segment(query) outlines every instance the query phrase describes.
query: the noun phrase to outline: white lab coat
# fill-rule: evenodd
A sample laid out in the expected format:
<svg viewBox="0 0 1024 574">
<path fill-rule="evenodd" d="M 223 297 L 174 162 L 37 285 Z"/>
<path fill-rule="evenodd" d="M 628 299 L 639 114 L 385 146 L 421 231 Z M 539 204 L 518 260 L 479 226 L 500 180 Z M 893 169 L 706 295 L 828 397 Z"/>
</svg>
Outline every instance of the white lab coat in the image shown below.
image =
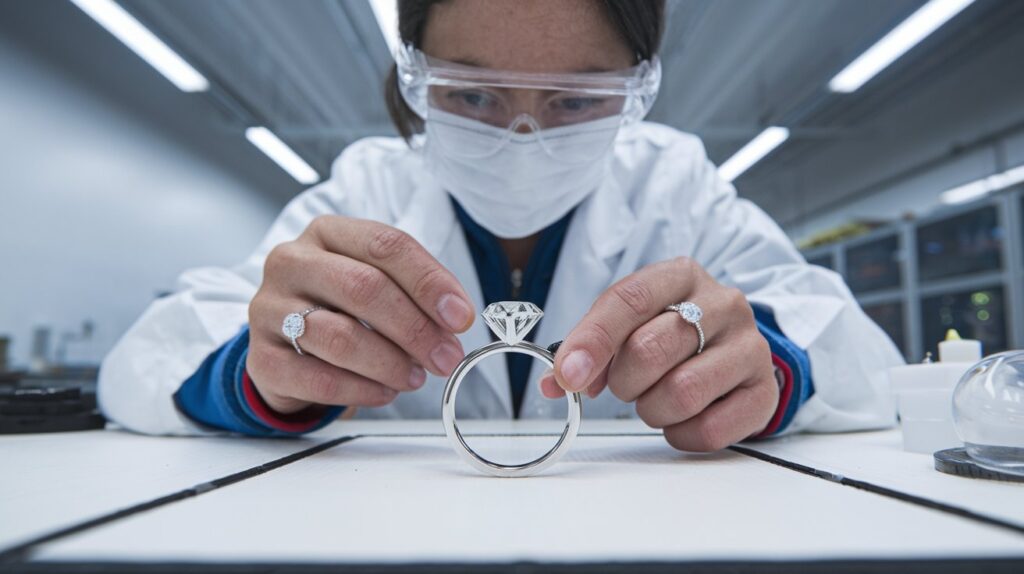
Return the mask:
<svg viewBox="0 0 1024 574">
<path fill-rule="evenodd" d="M 815 390 L 787 430 L 838 431 L 889 426 L 896 420 L 884 370 L 903 361 L 896 348 L 862 311 L 837 273 L 808 265 L 775 223 L 755 205 L 741 198 L 718 175 L 697 137 L 657 124 L 641 123 L 619 133 L 610 175 L 602 186 L 579 206 L 568 230 L 535 341 L 544 345 L 566 337 L 602 291 L 621 278 L 650 263 L 685 255 L 695 258 L 717 281 L 744 290 L 751 302 L 771 308 L 784 335 L 809 353 Z M 177 294 L 155 301 L 105 358 L 100 373 L 98 402 L 107 417 L 134 431 L 159 434 L 195 434 L 207 432 L 177 410 L 171 397 L 209 354 L 235 335 L 247 321 L 247 306 L 261 282 L 264 258 L 275 245 L 296 238 L 317 215 L 334 214 L 377 220 L 408 232 L 460 280 L 479 312 L 483 307 L 481 289 L 466 242 L 448 198 L 423 165 L 422 156 L 397 138 L 368 138 L 350 145 L 333 164 L 332 177 L 290 201 L 257 249 L 244 263 L 231 269 L 203 268 L 186 271 L 180 278 Z M 460 418 L 510 418 L 512 411 L 508 374 L 503 361 L 489 360 L 474 369 L 461 387 L 456 411 Z M 357 418 L 439 418 L 444 379 L 429 374 L 423 389 L 402 394 L 388 407 L 358 409 Z M 635 408 L 606 391 L 595 400 L 585 399 L 585 418 L 636 417 Z M 543 398 L 535 384 L 529 384 L 520 414 L 524 418 L 564 417 L 564 403 Z M 490 342 L 485 322 L 479 319 L 460 338 L 466 352 Z M 535 361 L 530 380 L 535 382 L 541 365 Z M 708 315 L 703 322 L 710 327 L 716 318 Z"/>
</svg>

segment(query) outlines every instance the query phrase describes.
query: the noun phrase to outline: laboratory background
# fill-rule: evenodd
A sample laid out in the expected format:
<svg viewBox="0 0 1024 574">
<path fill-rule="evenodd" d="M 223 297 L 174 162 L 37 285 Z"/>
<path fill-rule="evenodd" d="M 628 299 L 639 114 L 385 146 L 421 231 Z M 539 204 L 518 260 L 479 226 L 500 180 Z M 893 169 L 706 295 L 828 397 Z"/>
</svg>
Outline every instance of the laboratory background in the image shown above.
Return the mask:
<svg viewBox="0 0 1024 574">
<path fill-rule="evenodd" d="M 4 276 L 0 309 L 0 371 L 3 377 L 93 378 L 103 356 L 153 299 L 174 290 L 176 276 L 186 268 L 233 265 L 250 253 L 286 201 L 329 174 L 331 162 L 350 143 L 365 136 L 394 135 L 381 94 L 394 40 L 389 2 L 311 0 L 175 1 L 120 0 L 118 14 L 88 13 L 68 0 L 0 1 L 0 162 L 4 176 L 0 201 L 0 267 Z M 921 361 L 951 327 L 982 342 L 986 353 L 1024 346 L 1024 193 L 1024 3 L 1011 0 L 971 1 L 911 46 L 906 39 L 855 70 L 848 66 L 925 3 L 920 0 L 671 0 L 663 49 L 664 83 L 649 119 L 697 134 L 738 192 L 768 212 L 801 248 L 810 262 L 841 272 L 862 305 L 911 361 Z M 126 13 L 134 24 L 118 28 Z"/>
<path fill-rule="evenodd" d="M 200 562 L 505 560 L 572 561 L 584 555 L 615 561 L 754 559 L 811 561 L 824 559 L 882 561 L 866 571 L 904 571 L 900 559 L 966 560 L 931 572 L 978 571 L 983 557 L 1019 573 L 1024 555 L 1024 352 L 998 354 L 1024 348 L 1024 0 L 667 0 L 660 93 L 647 119 L 699 136 L 722 179 L 774 219 L 809 263 L 838 272 L 862 308 L 903 355 L 866 343 L 865 365 L 889 352 L 893 428 L 829 434 L 799 433 L 700 455 L 673 451 L 659 433 L 625 416 L 587 423 L 567 460 L 539 479 L 483 482 L 444 445 L 440 420 L 338 421 L 295 440 L 150 437 L 109 426 L 97 408 L 96 385 L 102 360 L 151 304 L 184 288 L 177 281 L 184 270 L 229 268 L 245 261 L 289 201 L 330 175 L 338 154 L 363 137 L 398 135 L 388 116 L 383 88 L 399 44 L 394 0 L 0 0 L 0 462 L 0 565 L 33 557 L 158 562 L 182 557 Z M 589 534 L 563 527 L 569 514 L 588 528 L 614 518 L 620 526 Z M 482 437 L 508 437 L 505 426 L 534 420 L 486 420 Z M 375 534 L 391 528 L 416 530 L 397 545 Z M 685 541 L 664 536 L 679 520 L 690 520 Z M 676 305 L 687 334 L 703 328 Z M 293 501 L 307 513 L 301 521 L 282 500 Z M 855 345 L 829 353 L 857 356 Z M 450 528 L 466 539 L 444 538 Z"/>
</svg>

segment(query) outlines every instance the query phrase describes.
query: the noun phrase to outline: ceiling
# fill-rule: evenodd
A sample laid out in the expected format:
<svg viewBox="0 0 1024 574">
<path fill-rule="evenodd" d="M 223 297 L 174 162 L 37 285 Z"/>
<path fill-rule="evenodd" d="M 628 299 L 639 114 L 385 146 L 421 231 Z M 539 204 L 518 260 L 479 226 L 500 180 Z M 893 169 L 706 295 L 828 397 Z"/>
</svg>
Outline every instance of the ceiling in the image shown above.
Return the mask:
<svg viewBox="0 0 1024 574">
<path fill-rule="evenodd" d="M 662 92 L 649 118 L 698 134 L 705 141 L 711 160 L 721 163 L 768 124 L 791 127 L 792 139 L 736 182 L 740 193 L 759 203 L 785 225 L 880 189 L 880 185 L 988 134 L 1024 120 L 1024 107 L 1013 103 L 1015 96 L 1024 97 L 1024 82 L 1009 81 L 1022 75 L 1019 55 L 1024 53 L 1024 1 L 979 0 L 856 94 L 831 94 L 825 87 L 835 73 L 921 5 L 924 0 L 669 0 L 669 18 L 662 56 L 665 71 Z M 256 124 L 268 125 L 324 176 L 332 160 L 348 143 L 368 135 L 393 134 L 380 93 L 390 58 L 368 2 L 361 0 L 118 0 L 124 6 L 213 81 L 208 97 L 221 111 L 219 119 L 230 130 Z M 985 122 L 965 121 L 955 133 L 932 134 L 926 142 L 903 141 L 902 135 L 935 121 L 934 114 L 960 114 L 969 119 L 974 107 L 989 107 L 987 97 L 1007 111 Z M 154 74 L 126 82 L 163 81 Z M 981 90 L 964 99 L 974 85 L 987 85 Z"/>
</svg>

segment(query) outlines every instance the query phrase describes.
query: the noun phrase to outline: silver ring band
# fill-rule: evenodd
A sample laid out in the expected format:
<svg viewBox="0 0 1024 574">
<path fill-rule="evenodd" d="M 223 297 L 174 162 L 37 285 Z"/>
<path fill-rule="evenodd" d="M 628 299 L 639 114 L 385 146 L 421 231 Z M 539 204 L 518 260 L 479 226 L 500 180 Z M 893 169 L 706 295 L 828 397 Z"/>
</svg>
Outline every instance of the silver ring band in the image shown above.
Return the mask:
<svg viewBox="0 0 1024 574">
<path fill-rule="evenodd" d="M 468 354 L 452 373 L 444 389 L 442 405 L 442 415 L 445 432 L 459 456 L 476 469 L 488 474 L 501 477 L 523 477 L 539 473 L 553 464 L 567 451 L 579 429 L 582 416 L 582 406 L 581 393 L 565 392 L 569 401 L 568 420 L 558 441 L 548 452 L 533 461 L 516 465 L 499 464 L 486 459 L 477 453 L 466 443 L 456 423 L 455 408 L 455 399 L 460 385 L 468 372 L 478 363 L 491 355 L 509 353 L 520 353 L 530 355 L 542 361 L 553 368 L 554 356 L 548 350 L 526 341 L 521 341 L 512 345 L 499 341 L 482 347 Z"/>
<path fill-rule="evenodd" d="M 701 354 L 705 346 L 705 335 L 700 322 L 703 316 L 703 311 L 699 306 L 691 302 L 680 302 L 682 303 L 670 305 L 664 310 L 678 313 L 683 320 L 695 327 L 698 335 L 698 347 L 696 353 L 697 355 Z"/>
<path fill-rule="evenodd" d="M 305 320 L 308 315 L 324 308 L 321 306 L 314 306 L 297 313 L 291 313 L 284 318 L 282 325 L 282 332 L 286 338 L 288 338 L 299 355 L 305 355 L 298 342 L 298 338 L 302 336 L 305 332 L 306 327 Z"/>
<path fill-rule="evenodd" d="M 517 465 L 501 465 L 480 455 L 467 444 L 460 431 L 455 416 L 455 398 L 466 375 L 477 363 L 490 356 L 507 353 L 520 353 L 537 358 L 554 368 L 555 356 L 546 349 L 525 341 L 511 345 L 500 341 L 482 347 L 468 354 L 456 368 L 444 387 L 444 393 L 441 403 L 441 417 L 444 423 L 444 432 L 452 443 L 458 453 L 470 466 L 483 473 L 506 478 L 525 477 L 539 473 L 551 466 L 567 451 L 572 441 L 580 430 L 580 422 L 583 417 L 583 401 L 580 393 L 564 392 L 569 401 L 568 418 L 557 443 L 547 452 L 537 459 Z"/>
</svg>

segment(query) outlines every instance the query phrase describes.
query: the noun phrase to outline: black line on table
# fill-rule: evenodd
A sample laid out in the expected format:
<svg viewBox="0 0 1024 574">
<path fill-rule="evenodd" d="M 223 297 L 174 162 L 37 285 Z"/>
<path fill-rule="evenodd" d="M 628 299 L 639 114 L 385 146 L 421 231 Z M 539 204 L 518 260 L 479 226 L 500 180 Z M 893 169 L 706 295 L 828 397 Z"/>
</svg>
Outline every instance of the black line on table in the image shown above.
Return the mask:
<svg viewBox="0 0 1024 574">
<path fill-rule="evenodd" d="M 316 445 L 307 449 L 219 478 L 141 503 L 90 519 L 72 525 L 31 539 L 4 550 L 0 551 L 0 565 L 26 559 L 28 554 L 37 546 L 78 533 L 175 502 L 202 495 L 217 489 L 260 475 L 316 454 L 343 443 L 359 438 L 359 435 L 336 438 Z"/>
<path fill-rule="evenodd" d="M 1019 534 L 1024 534 L 1024 526 L 986 515 L 961 507 L 906 493 L 878 485 L 796 463 L 745 447 L 733 446 L 729 449 L 745 455 L 798 472 L 840 484 L 898 500 L 904 502 L 939 511 L 989 525 L 1007 529 Z"/>
<path fill-rule="evenodd" d="M 10 574 L 58 573 L 63 574 L 197 574 L 201 573 L 224 574 L 509 574 L 825 574 L 970 574 L 978 572 L 989 574 L 1018 574 L 1024 562 L 1019 558 L 1004 558 L 903 560 L 897 559 L 855 559 L 821 560 L 653 562 L 640 561 L 561 563 L 527 562 L 493 563 L 348 564 L 280 563 L 200 563 L 178 562 L 160 563 L 118 562 L 41 562 L 18 564 L 9 569 Z"/>
</svg>

